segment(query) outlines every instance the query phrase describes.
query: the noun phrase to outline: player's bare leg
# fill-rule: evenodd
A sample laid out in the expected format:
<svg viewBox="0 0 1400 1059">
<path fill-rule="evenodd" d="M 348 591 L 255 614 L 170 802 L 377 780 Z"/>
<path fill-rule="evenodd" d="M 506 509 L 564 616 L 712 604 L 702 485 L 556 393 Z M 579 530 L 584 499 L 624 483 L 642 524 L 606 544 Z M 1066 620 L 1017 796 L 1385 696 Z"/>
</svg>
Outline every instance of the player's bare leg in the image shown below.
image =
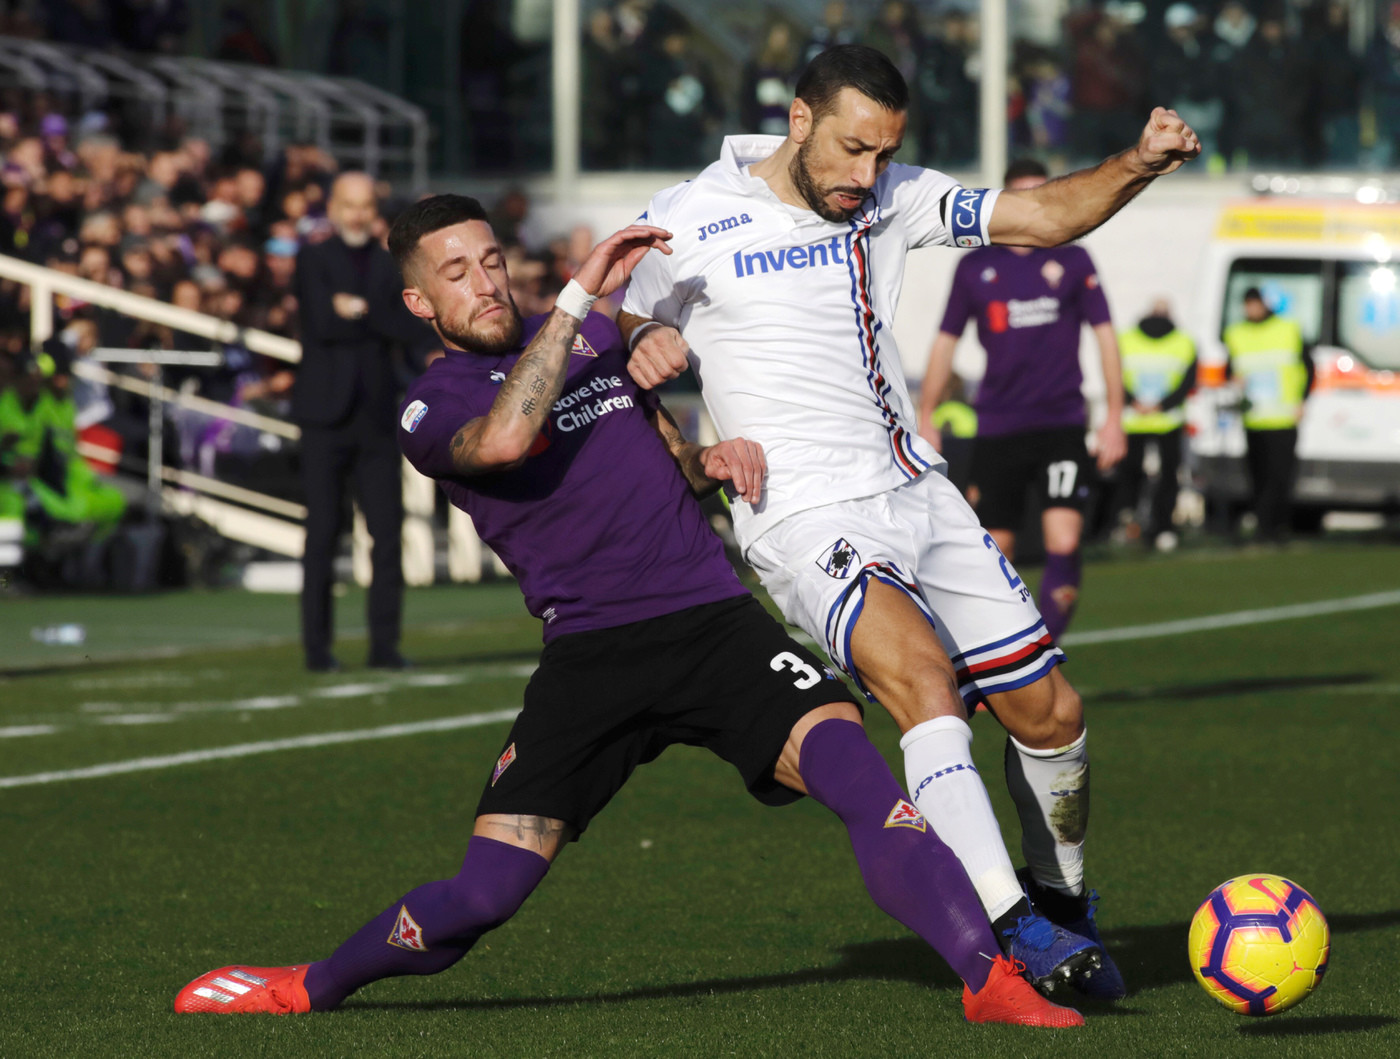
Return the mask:
<svg viewBox="0 0 1400 1059">
<path fill-rule="evenodd" d="M 923 612 L 902 592 L 872 578 L 865 588 L 864 605 L 851 638 L 850 658 L 865 689 L 886 708 L 902 732 L 907 784 L 917 806 L 959 857 L 978 892 L 990 918 L 994 920 L 1011 910 L 1023 896 L 998 826 L 985 785 L 971 760 L 972 734 L 950 659 Z"/>
<path fill-rule="evenodd" d="M 1020 819 L 1027 869 L 1023 876 L 1035 906 L 1053 922 L 1101 944 L 1094 918 L 1096 894 L 1086 891 L 1083 876 L 1083 848 L 1090 808 L 1090 772 L 1082 701 L 1057 666 L 1041 679 L 1025 687 L 988 696 L 989 707 L 1008 732 L 1005 754 L 1006 780 Z M 1121 998 L 1125 991 L 1121 976 L 1105 951 L 1099 972 L 1075 983 L 1087 993 L 1107 999 Z"/>
<path fill-rule="evenodd" d="M 776 780 L 806 794 L 834 812 L 846 828 L 865 886 L 878 907 L 926 940 L 965 981 L 964 1010 L 967 1020 L 1056 1028 L 1083 1024 L 1079 1013 L 1047 1002 L 1017 973 L 1020 966 L 1003 955 L 977 894 L 960 862 L 905 796 L 880 753 L 866 738 L 858 709 L 851 703 L 832 703 L 807 713 L 793 728 L 774 769 Z"/>
<path fill-rule="evenodd" d="M 962 863 L 993 923 L 999 943 L 1026 965 L 1029 977 L 1045 992 L 1069 978 L 1092 972 L 1099 963 L 1098 945 L 1059 930 L 1033 913 L 1005 846 L 987 791 L 971 757 L 972 734 L 950 659 L 923 611 L 905 593 L 873 578 L 864 587 L 863 606 L 851 637 L 849 656 L 865 689 L 887 708 L 901 729 L 908 788 L 917 806 Z"/>
</svg>

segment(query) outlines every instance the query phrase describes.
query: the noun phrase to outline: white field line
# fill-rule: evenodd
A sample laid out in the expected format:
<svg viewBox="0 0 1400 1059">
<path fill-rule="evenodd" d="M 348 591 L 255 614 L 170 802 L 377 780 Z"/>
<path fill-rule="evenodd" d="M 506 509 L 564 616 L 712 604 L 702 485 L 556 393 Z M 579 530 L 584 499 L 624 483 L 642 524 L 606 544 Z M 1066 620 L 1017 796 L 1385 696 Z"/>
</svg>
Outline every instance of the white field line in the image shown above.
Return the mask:
<svg viewBox="0 0 1400 1059">
<path fill-rule="evenodd" d="M 1071 632 L 1061 639 L 1066 646 L 1086 645 L 1137 640 L 1241 626 L 1381 608 L 1400 604 L 1400 589 L 1383 592 L 1316 602 L 1240 611 L 1180 620 L 1082 632 Z"/>
<path fill-rule="evenodd" d="M 1400 589 L 1383 592 L 1316 602 L 1233 612 L 1172 621 L 1081 632 L 1070 632 L 1060 640 L 1065 646 L 1088 645 L 1144 639 L 1249 625 L 1400 605 Z M 802 630 L 794 629 L 789 632 L 795 640 L 809 646 L 818 642 Z"/>
<path fill-rule="evenodd" d="M 0 739 L 7 738 L 17 738 L 33 736 L 54 734 L 59 730 L 56 726 L 49 724 L 37 724 L 35 725 L 24 725 L 0 727 Z"/>
<path fill-rule="evenodd" d="M 516 710 L 502 710 L 495 713 L 340 733 L 330 733 L 154 758 L 144 758 L 87 768 L 13 777 L 0 777 L 0 789 L 81 778 L 91 778 L 280 750 L 319 746 L 466 727 L 514 717 Z M 1234 612 L 1190 619 L 1068 634 L 1063 641 L 1071 646 L 1136 640 L 1262 623 L 1296 619 L 1400 605 L 1400 589 L 1339 599 Z M 54 726 L 34 725 L 0 730 L 0 736 L 51 734 Z M 424 687 L 457 682 L 447 675 L 425 674 L 410 678 L 404 683 L 421 682 Z M 811 638 L 800 632 L 794 638 L 812 643 Z M 1377 689 L 1355 688 L 1356 693 Z"/>
<path fill-rule="evenodd" d="M 0 778 L 0 789 L 5 789 L 141 772 L 289 750 L 297 750 L 478 727 L 513 720 L 520 710 L 517 706 L 483 713 L 348 731 L 323 733 L 158 756 L 146 757 L 75 769 L 61 770 Z"/>
<path fill-rule="evenodd" d="M 530 677 L 537 667 L 532 664 L 506 665 L 487 664 L 471 672 L 415 674 L 398 680 L 332 685 L 313 689 L 300 694 L 258 696 L 234 700 L 177 702 L 173 704 L 96 701 L 80 704 L 79 711 L 84 714 L 102 714 L 92 719 L 101 724 L 152 723 L 151 719 L 172 720 L 180 716 L 217 712 L 265 711 L 298 707 L 317 699 L 334 700 L 385 694 L 409 688 L 440 688 L 505 677 Z"/>
</svg>

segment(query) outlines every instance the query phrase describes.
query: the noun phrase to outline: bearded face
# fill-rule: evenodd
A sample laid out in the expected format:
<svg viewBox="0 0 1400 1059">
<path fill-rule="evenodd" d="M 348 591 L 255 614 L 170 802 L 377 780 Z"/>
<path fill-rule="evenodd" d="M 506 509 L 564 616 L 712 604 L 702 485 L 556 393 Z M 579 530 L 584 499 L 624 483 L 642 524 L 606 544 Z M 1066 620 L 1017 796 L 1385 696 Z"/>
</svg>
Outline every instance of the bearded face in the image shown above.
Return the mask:
<svg viewBox="0 0 1400 1059">
<path fill-rule="evenodd" d="M 814 139 L 809 139 L 800 146 L 790 162 L 789 175 L 791 181 L 810 209 L 826 220 L 839 223 L 849 222 L 855 215 L 870 191 L 854 185 L 837 184 L 822 186 L 813 173 Z M 838 196 L 856 198 L 856 203 L 847 207 L 841 205 Z"/>
<path fill-rule="evenodd" d="M 491 304 L 467 307 L 475 311 L 470 313 L 465 309 L 449 316 L 439 315 L 436 322 L 441 337 L 452 345 L 465 351 L 487 355 L 499 355 L 518 348 L 523 330 L 523 318 L 510 294 L 506 291 L 503 298 Z"/>
</svg>

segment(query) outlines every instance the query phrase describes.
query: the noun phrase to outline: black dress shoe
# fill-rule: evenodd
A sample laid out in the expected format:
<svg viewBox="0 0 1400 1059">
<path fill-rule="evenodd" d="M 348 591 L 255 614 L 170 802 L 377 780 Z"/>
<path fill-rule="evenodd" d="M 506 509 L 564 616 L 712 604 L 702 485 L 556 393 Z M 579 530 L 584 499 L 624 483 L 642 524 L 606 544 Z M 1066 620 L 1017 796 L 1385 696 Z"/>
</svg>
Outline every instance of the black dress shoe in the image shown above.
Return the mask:
<svg viewBox="0 0 1400 1059">
<path fill-rule="evenodd" d="M 333 656 L 327 655 L 321 658 L 307 659 L 306 668 L 311 673 L 337 673 L 342 671 L 342 666 Z"/>
<path fill-rule="evenodd" d="M 405 670 L 413 668 L 413 663 L 395 651 L 395 653 L 371 656 L 368 662 L 368 667 L 374 669 L 397 670 Z"/>
</svg>

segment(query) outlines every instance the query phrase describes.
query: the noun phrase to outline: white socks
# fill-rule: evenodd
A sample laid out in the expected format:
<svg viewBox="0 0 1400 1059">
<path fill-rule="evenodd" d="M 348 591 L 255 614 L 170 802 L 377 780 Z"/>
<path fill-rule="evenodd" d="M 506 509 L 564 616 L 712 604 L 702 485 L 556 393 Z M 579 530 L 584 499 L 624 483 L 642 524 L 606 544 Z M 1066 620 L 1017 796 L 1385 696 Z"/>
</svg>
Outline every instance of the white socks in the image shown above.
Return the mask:
<svg viewBox="0 0 1400 1059">
<path fill-rule="evenodd" d="M 917 807 L 959 859 L 975 887 L 990 919 L 994 920 L 1012 907 L 1023 895 L 1008 854 L 984 784 L 971 759 L 972 730 L 960 717 L 944 716 L 918 724 L 903 735 L 900 744 L 905 756 L 906 782 Z"/>
<path fill-rule="evenodd" d="M 1009 735 L 1005 758 L 1006 781 L 1021 820 L 1022 849 L 1033 876 L 1039 883 L 1074 895 L 1083 894 L 1083 843 L 1089 812 L 1089 768 L 1085 731 L 1070 745 L 1054 749 L 1038 750 L 1025 747 Z"/>
</svg>

